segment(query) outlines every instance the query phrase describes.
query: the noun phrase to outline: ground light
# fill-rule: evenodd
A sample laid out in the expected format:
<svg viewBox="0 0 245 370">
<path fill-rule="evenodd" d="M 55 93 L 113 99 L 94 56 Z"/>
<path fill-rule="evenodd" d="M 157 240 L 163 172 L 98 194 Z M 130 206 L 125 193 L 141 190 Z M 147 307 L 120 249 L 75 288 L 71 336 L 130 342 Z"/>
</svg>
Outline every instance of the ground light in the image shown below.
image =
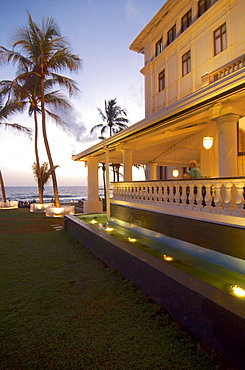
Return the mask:
<svg viewBox="0 0 245 370">
<path fill-rule="evenodd" d="M 114 228 L 107 226 L 105 229 L 105 231 L 110 232 L 114 230 Z"/>
<path fill-rule="evenodd" d="M 66 215 L 71 215 L 75 214 L 75 206 L 74 206 L 68 205 L 70 206 L 57 207 L 53 206 L 49 207 L 47 207 L 46 212 L 46 216 L 49 217 L 62 218 Z"/>
<path fill-rule="evenodd" d="M 45 212 L 47 208 L 53 206 L 53 203 L 42 203 L 44 204 L 38 203 L 31 203 L 30 206 L 30 212 Z"/>
<path fill-rule="evenodd" d="M 163 257 L 164 260 L 167 261 L 173 261 L 173 257 L 169 256 L 164 254 Z"/>
<path fill-rule="evenodd" d="M 132 237 L 128 237 L 127 240 L 131 242 L 136 242 L 137 240 L 137 239 Z"/>
<path fill-rule="evenodd" d="M 242 289 L 238 284 L 234 284 L 230 286 L 230 289 L 233 294 L 239 297 L 245 297 L 245 289 Z"/>
<path fill-rule="evenodd" d="M 16 201 L 8 201 L 6 202 L 0 202 L 0 209 L 13 209 L 18 208 L 18 202 Z"/>
</svg>

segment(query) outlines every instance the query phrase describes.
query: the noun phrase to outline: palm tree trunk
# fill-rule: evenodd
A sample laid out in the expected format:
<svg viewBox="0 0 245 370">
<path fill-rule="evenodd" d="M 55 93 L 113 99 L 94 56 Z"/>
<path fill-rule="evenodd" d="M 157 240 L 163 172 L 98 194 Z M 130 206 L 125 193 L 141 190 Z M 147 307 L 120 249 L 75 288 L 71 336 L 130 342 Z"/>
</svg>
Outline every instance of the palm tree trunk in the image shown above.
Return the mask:
<svg viewBox="0 0 245 370">
<path fill-rule="evenodd" d="M 39 157 L 38 150 L 38 128 L 37 117 L 37 113 L 35 109 L 34 111 L 35 130 L 35 148 L 36 166 L 37 176 L 38 184 L 39 202 L 41 204 L 43 204 L 43 187 L 41 179 L 41 174 Z"/>
<path fill-rule="evenodd" d="M 120 164 L 117 164 L 116 167 L 116 181 L 119 182 L 120 174 Z"/>
<path fill-rule="evenodd" d="M 113 181 L 116 182 L 116 171 L 115 164 L 112 164 L 113 174 Z"/>
<path fill-rule="evenodd" d="M 2 203 L 6 203 L 6 195 L 5 190 L 4 183 L 1 171 L 0 172 L 0 181 L 2 196 Z"/>
<path fill-rule="evenodd" d="M 42 130 L 44 141 L 45 146 L 49 162 L 51 173 L 53 186 L 54 198 L 55 206 L 59 208 L 60 206 L 60 202 L 59 198 L 57 181 L 56 176 L 55 169 L 52 158 L 48 140 L 47 138 L 46 125 L 46 121 L 44 105 L 44 75 L 42 71 L 41 76 L 41 100 L 42 120 Z"/>
</svg>

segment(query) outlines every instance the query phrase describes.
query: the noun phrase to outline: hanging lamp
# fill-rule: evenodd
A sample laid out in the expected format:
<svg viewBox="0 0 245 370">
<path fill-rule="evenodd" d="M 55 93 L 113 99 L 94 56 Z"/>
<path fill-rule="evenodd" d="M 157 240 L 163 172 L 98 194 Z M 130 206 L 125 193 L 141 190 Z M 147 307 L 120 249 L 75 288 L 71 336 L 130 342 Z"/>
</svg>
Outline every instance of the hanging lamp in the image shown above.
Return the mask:
<svg viewBox="0 0 245 370">
<path fill-rule="evenodd" d="M 213 137 L 209 136 L 207 136 L 203 138 L 203 147 L 207 150 L 211 149 L 213 145 L 213 139 L 214 141 Z"/>
<path fill-rule="evenodd" d="M 179 170 L 178 169 L 174 169 L 172 172 L 173 177 L 176 177 L 174 178 L 178 177 L 179 173 Z"/>
</svg>

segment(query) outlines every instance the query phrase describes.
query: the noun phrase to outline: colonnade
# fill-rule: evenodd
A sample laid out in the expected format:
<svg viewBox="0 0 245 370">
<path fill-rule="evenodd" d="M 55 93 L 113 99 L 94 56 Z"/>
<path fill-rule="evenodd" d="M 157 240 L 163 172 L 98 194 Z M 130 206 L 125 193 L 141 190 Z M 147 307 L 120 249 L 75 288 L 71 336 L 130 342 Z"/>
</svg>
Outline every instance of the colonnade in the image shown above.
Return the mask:
<svg viewBox="0 0 245 370">
<path fill-rule="evenodd" d="M 238 173 L 237 165 L 238 161 L 237 134 L 237 123 L 241 115 L 228 108 L 228 112 L 216 107 L 209 110 L 209 119 L 211 130 L 215 136 L 214 145 L 210 152 L 202 148 L 200 154 L 202 170 L 202 175 L 209 177 L 236 177 Z M 87 161 L 88 173 L 87 186 L 88 184 L 88 199 L 84 206 L 84 213 L 102 212 L 102 203 L 98 198 L 98 162 L 96 157 L 90 156 Z M 127 144 L 121 144 L 116 149 L 122 151 L 123 157 L 123 161 L 124 177 L 123 181 L 132 181 L 132 174 L 133 156 L 134 148 Z M 151 180 L 157 180 L 157 163 L 151 162 L 153 163 L 149 163 L 149 172 Z M 109 149 L 105 146 L 105 162 L 107 162 L 107 168 L 109 171 Z M 109 190 L 109 176 L 107 176 L 107 187 Z M 107 202 L 107 207 L 110 205 Z"/>
</svg>

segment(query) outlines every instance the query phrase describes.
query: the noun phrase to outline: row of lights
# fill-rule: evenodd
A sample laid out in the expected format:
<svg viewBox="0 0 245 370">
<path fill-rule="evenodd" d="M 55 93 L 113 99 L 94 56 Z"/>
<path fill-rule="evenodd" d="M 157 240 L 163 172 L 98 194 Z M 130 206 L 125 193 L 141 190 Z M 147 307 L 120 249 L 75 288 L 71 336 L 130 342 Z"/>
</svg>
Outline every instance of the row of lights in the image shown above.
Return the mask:
<svg viewBox="0 0 245 370">
<path fill-rule="evenodd" d="M 231 293 L 240 298 L 241 298 L 245 297 L 245 289 L 241 288 L 239 285 L 235 284 L 231 285 L 228 285 L 228 289 Z M 163 260 L 169 262 L 173 261 L 174 259 L 173 257 L 169 255 L 163 254 Z M 132 242 L 132 243 L 137 241 L 137 239 L 132 237 L 128 237 L 127 240 L 127 241 Z M 114 228 L 107 226 L 105 229 L 105 231 L 110 232 L 114 230 Z M 93 219 L 91 221 L 92 224 L 96 224 L 97 222 L 97 220 Z"/>
<path fill-rule="evenodd" d="M 213 137 L 209 136 L 205 136 L 207 137 L 203 137 L 203 147 L 207 150 L 211 149 L 213 145 L 213 139 L 214 141 Z M 174 169 L 172 172 L 173 177 L 177 178 L 179 174 L 179 170 L 178 169 Z"/>
</svg>

